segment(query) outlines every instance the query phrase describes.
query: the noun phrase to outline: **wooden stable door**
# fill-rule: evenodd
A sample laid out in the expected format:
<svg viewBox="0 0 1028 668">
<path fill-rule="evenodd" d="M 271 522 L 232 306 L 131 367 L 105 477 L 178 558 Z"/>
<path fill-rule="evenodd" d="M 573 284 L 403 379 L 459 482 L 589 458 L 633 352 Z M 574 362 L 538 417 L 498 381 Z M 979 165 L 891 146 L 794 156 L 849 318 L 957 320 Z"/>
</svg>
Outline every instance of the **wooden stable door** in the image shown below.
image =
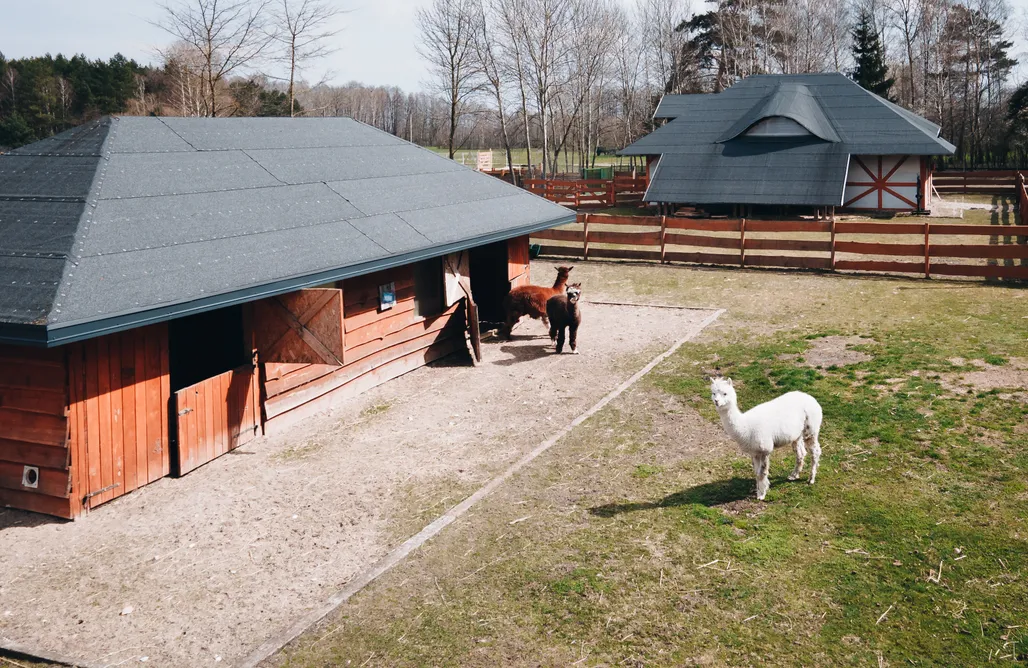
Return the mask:
<svg viewBox="0 0 1028 668">
<path fill-rule="evenodd" d="M 260 414 L 257 367 L 253 363 L 218 375 L 174 393 L 177 419 L 177 453 L 178 475 L 183 475 L 224 454 L 253 440 L 257 435 L 260 425 Z"/>
</svg>

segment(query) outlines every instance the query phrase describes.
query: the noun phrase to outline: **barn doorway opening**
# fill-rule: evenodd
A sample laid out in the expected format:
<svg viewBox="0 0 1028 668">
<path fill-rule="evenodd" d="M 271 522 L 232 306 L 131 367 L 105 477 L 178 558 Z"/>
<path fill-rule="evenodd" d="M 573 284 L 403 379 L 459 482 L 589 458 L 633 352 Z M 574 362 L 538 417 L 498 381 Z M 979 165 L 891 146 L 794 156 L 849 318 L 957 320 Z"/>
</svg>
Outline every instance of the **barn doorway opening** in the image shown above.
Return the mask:
<svg viewBox="0 0 1028 668">
<path fill-rule="evenodd" d="M 473 299 L 478 307 L 479 320 L 485 330 L 490 325 L 497 325 L 504 322 L 503 300 L 510 289 L 508 262 L 508 244 L 506 240 L 477 247 L 471 249 L 469 263 Z"/>
<path fill-rule="evenodd" d="M 233 306 L 173 320 L 169 324 L 170 379 L 172 393 L 249 363 L 251 354 L 244 338 L 243 306 Z"/>
<path fill-rule="evenodd" d="M 169 432 L 171 436 L 171 467 L 174 475 L 180 476 L 252 440 L 258 433 L 261 423 L 260 414 L 258 378 L 250 332 L 245 315 L 250 307 L 236 306 L 216 310 L 172 321 L 169 326 L 169 368 L 172 393 Z"/>
</svg>

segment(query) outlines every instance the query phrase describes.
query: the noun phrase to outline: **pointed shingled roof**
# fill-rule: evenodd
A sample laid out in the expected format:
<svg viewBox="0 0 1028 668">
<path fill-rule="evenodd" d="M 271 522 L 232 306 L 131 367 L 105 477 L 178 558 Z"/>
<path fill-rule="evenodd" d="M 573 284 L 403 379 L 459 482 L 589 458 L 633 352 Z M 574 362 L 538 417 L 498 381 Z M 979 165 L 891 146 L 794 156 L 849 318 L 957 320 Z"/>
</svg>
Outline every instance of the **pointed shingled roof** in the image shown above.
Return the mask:
<svg viewBox="0 0 1028 668">
<path fill-rule="evenodd" d="M 661 155 L 661 159 L 652 179 L 645 201 L 702 204 L 729 203 L 822 205 L 841 204 L 849 155 L 950 155 L 956 149 L 940 136 L 940 127 L 869 92 L 838 72 L 829 74 L 751 76 L 718 94 L 664 96 L 654 117 L 669 117 L 671 121 L 622 150 L 619 155 Z M 779 137 L 758 137 L 745 134 L 754 124 L 773 117 L 785 117 L 807 129 L 811 136 Z"/>
<path fill-rule="evenodd" d="M 573 221 L 575 213 L 520 189 L 349 118 L 186 118 L 120 117 L 96 121 L 0 156 L 0 342 L 55 345 L 334 281 L 525 234 Z"/>
</svg>

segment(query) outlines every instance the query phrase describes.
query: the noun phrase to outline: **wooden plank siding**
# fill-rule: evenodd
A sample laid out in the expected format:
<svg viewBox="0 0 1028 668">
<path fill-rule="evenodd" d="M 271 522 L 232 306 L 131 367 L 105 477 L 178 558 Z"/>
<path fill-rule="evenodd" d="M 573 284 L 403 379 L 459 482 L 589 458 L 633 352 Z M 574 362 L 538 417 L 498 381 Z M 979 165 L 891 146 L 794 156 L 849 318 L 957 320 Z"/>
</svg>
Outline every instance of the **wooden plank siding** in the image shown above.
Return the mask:
<svg viewBox="0 0 1028 668">
<path fill-rule="evenodd" d="M 346 280 L 342 284 L 343 321 L 341 344 L 344 364 L 284 364 L 289 360 L 269 359 L 258 344 L 258 357 L 265 369 L 261 377 L 266 433 L 279 433 L 301 419 L 330 407 L 340 401 L 465 347 L 464 337 L 465 315 L 462 301 L 445 308 L 441 313 L 429 317 L 415 316 L 414 269 L 409 265 Z M 379 308 L 379 285 L 394 283 L 396 304 L 386 311 Z M 527 236 L 519 240 L 524 247 L 522 272 L 526 272 L 528 256 Z M 259 318 L 256 323 L 258 342 L 261 338 L 262 323 Z"/>
<path fill-rule="evenodd" d="M 209 378 L 175 393 L 177 443 L 176 474 L 181 476 L 214 459 L 253 440 L 258 434 L 261 422 L 257 373 L 254 365 L 247 365 Z"/>
<path fill-rule="evenodd" d="M 512 288 L 530 284 L 529 266 L 530 262 L 529 239 L 527 235 L 508 240 L 508 279 Z"/>
<path fill-rule="evenodd" d="M 70 518 L 74 516 L 72 454 L 70 450 L 66 361 L 64 350 L 42 350 L 11 346 L 0 346 L 0 462 L 0 505 Z M 34 467 L 35 487 L 23 484 L 26 467 Z"/>
<path fill-rule="evenodd" d="M 168 365 L 168 329 L 165 323 L 106 336 L 67 346 L 70 433 L 73 468 L 74 512 L 95 507 L 168 475 L 170 471 L 168 404 L 170 397 L 170 377 Z"/>
</svg>

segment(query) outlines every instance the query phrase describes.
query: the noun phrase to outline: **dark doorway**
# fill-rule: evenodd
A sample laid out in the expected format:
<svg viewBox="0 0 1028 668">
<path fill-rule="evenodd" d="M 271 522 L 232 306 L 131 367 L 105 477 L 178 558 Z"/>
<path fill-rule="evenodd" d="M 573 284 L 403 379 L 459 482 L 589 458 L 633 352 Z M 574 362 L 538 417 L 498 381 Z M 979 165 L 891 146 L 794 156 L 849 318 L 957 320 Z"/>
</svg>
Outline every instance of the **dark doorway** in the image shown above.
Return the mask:
<svg viewBox="0 0 1028 668">
<path fill-rule="evenodd" d="M 505 319 L 503 300 L 510 288 L 508 261 L 508 241 L 500 241 L 471 249 L 469 265 L 471 279 L 472 295 L 479 310 L 479 321 L 483 323 L 502 323 Z"/>
<path fill-rule="evenodd" d="M 243 306 L 234 306 L 173 320 L 169 324 L 170 383 L 172 393 L 251 362 L 244 340 Z"/>
</svg>

